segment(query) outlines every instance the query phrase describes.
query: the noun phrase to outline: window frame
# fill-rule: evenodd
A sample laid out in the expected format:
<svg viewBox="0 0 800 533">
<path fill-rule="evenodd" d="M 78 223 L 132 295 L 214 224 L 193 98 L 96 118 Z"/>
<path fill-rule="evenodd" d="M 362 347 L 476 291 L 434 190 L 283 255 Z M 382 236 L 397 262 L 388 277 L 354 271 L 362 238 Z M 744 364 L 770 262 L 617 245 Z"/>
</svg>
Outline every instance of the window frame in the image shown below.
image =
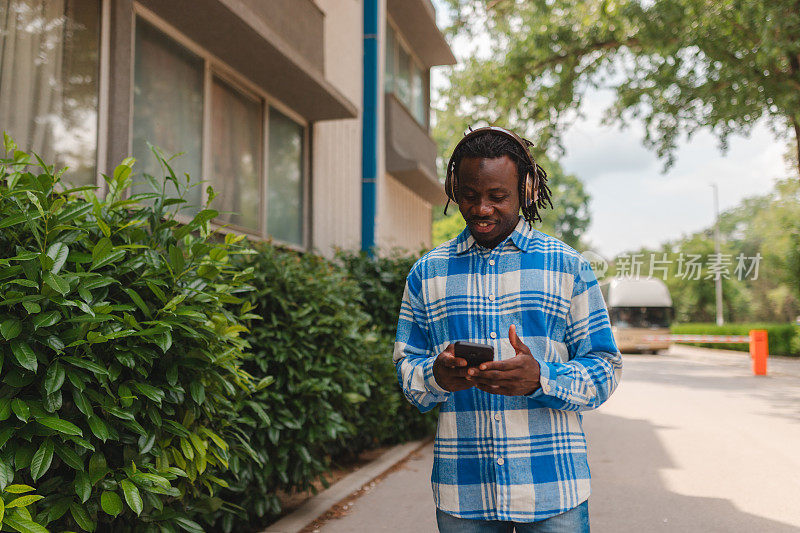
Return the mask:
<svg viewBox="0 0 800 533">
<path fill-rule="evenodd" d="M 384 64 L 384 79 L 383 87 L 385 92 L 392 94 L 421 127 L 428 131 L 430 130 L 430 89 L 429 72 L 398 28 L 391 15 L 387 14 L 386 21 L 386 27 L 391 29 L 396 47 L 393 51 L 393 64 L 396 70 L 393 74 L 393 81 L 391 90 L 387 90 L 386 83 L 386 64 Z M 401 46 L 409 57 L 409 96 L 411 100 L 410 106 L 403 101 L 397 91 L 396 74 L 399 70 L 400 60 L 400 51 Z M 418 121 L 413 108 L 413 72 L 415 65 L 420 73 L 424 113 L 424 122 Z M 388 30 L 384 46 L 389 46 Z M 384 53 L 384 63 L 386 62 L 386 53 Z"/>
<path fill-rule="evenodd" d="M 214 76 L 245 97 L 260 101 L 262 109 L 261 149 L 262 153 L 260 184 L 259 228 L 255 230 L 212 220 L 210 224 L 212 228 L 222 233 L 244 234 L 259 240 L 272 240 L 281 246 L 303 252 L 311 248 L 311 222 L 312 218 L 309 193 L 311 185 L 310 166 L 310 146 L 311 124 L 299 114 L 275 98 L 227 64 L 221 59 L 185 35 L 179 30 L 139 3 L 134 1 L 134 11 L 131 50 L 131 65 L 135 64 L 135 46 L 136 24 L 140 18 L 201 59 L 204 65 L 201 171 L 201 177 L 209 176 L 213 170 L 212 153 L 211 94 Z M 269 169 L 269 115 L 271 107 L 280 112 L 300 126 L 302 133 L 302 146 L 303 154 L 301 163 L 302 181 L 302 244 L 283 241 L 272 237 L 267 226 L 268 215 Z M 132 153 L 133 127 L 133 99 L 131 96 L 131 118 L 129 122 L 128 153 Z M 205 183 L 200 194 L 202 203 L 208 202 Z M 189 222 L 191 217 L 179 215 L 176 220 L 184 223 Z M 134 76 L 131 76 L 130 94 L 133 95 Z"/>
</svg>

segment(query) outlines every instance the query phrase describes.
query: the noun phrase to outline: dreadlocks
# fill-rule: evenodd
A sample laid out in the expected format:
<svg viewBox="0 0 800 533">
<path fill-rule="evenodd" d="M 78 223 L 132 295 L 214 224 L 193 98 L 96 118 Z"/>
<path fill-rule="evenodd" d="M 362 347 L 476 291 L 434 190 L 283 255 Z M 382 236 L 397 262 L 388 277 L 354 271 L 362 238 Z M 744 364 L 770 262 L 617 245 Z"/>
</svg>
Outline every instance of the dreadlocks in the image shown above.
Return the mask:
<svg viewBox="0 0 800 533">
<path fill-rule="evenodd" d="M 458 177 L 460 162 L 465 158 L 485 158 L 492 159 L 501 157 L 505 155 L 509 156 L 516 165 L 518 176 L 518 188 L 521 208 L 524 218 L 532 228 L 533 222 L 542 220 L 539 210 L 548 206 L 553 207 L 550 197 L 551 192 L 547 184 L 547 173 L 534 161 L 535 168 L 531 167 L 528 156 L 523 153 L 523 148 L 516 142 L 505 135 L 490 131 L 486 131 L 466 140 L 457 147 L 452 156 L 451 168 L 446 169 L 452 173 L 454 181 L 454 191 L 457 198 L 458 192 Z M 529 206 L 524 206 L 525 190 L 525 178 L 529 172 L 533 181 L 538 173 L 538 199 Z M 522 139 L 527 147 L 534 146 L 532 142 L 526 139 Z"/>
</svg>

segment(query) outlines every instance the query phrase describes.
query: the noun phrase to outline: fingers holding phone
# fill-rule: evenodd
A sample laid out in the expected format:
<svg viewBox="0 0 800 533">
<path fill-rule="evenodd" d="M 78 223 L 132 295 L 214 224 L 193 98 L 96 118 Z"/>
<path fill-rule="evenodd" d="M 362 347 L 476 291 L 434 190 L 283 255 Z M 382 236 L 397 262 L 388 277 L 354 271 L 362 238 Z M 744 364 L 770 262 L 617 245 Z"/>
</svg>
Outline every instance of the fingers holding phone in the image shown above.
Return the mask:
<svg viewBox="0 0 800 533">
<path fill-rule="evenodd" d="M 438 355 L 433 366 L 434 379 L 439 386 L 446 390 L 453 392 L 467 389 L 473 386 L 466 378 L 467 362 L 460 357 L 456 357 L 454 344 L 449 344 L 445 350 Z"/>
</svg>

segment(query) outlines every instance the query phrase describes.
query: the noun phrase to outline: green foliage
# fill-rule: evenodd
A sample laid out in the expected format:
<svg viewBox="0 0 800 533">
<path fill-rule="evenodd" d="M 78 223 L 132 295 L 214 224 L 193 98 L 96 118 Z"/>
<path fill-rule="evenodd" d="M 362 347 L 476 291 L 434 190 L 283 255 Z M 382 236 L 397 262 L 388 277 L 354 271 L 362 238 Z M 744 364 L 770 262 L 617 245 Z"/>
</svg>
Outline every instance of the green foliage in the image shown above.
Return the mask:
<svg viewBox="0 0 800 533">
<path fill-rule="evenodd" d="M 220 516 L 217 526 L 228 532 L 262 527 L 281 512 L 279 494 L 307 490 L 338 461 L 380 444 L 399 442 L 431 434 L 435 419 L 423 416 L 405 400 L 398 384 L 391 356 L 398 311 L 405 280 L 414 258 L 396 257 L 373 260 L 364 255 L 342 254 L 336 264 L 317 256 L 280 249 L 266 242 L 255 245 L 257 254 L 243 257 L 241 266 L 255 270 L 250 303 L 258 308 L 260 318 L 251 321 L 248 339 L 254 356 L 245 367 L 253 374 L 271 376 L 254 396 L 240 400 L 237 422 L 238 430 L 228 481 L 231 488 L 222 495 L 242 507 L 237 515 Z M 248 460 L 252 454 L 258 461 Z"/>
<path fill-rule="evenodd" d="M 728 324 L 721 326 L 711 323 L 688 323 L 686 324 L 673 324 L 670 329 L 671 333 L 678 334 L 734 335 L 748 335 L 750 330 L 766 330 L 767 334 L 769 354 L 800 357 L 800 325 L 767 323 L 750 323 Z M 727 344 L 691 343 L 695 346 L 744 351 L 749 351 L 749 344 Z"/>
<path fill-rule="evenodd" d="M 730 133 L 747 133 L 760 119 L 766 119 L 777 131 L 800 134 L 800 63 L 797 56 L 797 43 L 800 38 L 800 15 L 794 0 L 657 0 L 653 1 L 541 0 L 448 0 L 453 18 L 450 33 L 463 38 L 480 38 L 490 45 L 485 54 L 475 54 L 455 67 L 442 106 L 443 120 L 456 132 L 477 121 L 512 126 L 535 135 L 544 146 L 556 142 L 569 124 L 588 89 L 602 86 L 615 90 L 616 100 L 607 113 L 608 122 L 625 123 L 634 117 L 643 120 L 646 132 L 644 143 L 671 164 L 679 137 L 703 129 L 714 132 L 724 149 Z"/>
<path fill-rule="evenodd" d="M 247 363 L 248 370 L 259 375 L 270 375 L 271 385 L 262 389 L 239 406 L 237 448 L 247 450 L 257 458 L 257 463 L 233 459 L 230 498 L 247 511 L 241 516 L 255 524 L 280 512 L 277 491 L 306 490 L 323 473 L 328 471 L 331 457 L 355 429 L 351 421 L 359 417 L 359 404 L 369 396 L 371 381 L 363 373 L 365 315 L 358 305 L 358 287 L 340 270 L 318 256 L 281 250 L 266 242 L 256 245 L 257 254 L 244 257 L 242 266 L 254 271 L 252 305 L 257 306 L 262 319 L 252 321 L 248 340 L 253 346 L 253 359 Z M 224 529 L 238 531 L 242 526 L 233 527 L 234 518 L 228 515 L 223 522 Z"/>
<path fill-rule="evenodd" d="M 396 253 L 383 257 L 361 253 L 340 253 L 337 258 L 360 286 L 360 303 L 370 320 L 370 326 L 375 335 L 376 348 L 367 352 L 367 371 L 378 386 L 374 387 L 369 401 L 362 406 L 361 417 L 357 422 L 356 449 L 383 444 L 392 444 L 431 435 L 435 429 L 437 418 L 437 410 L 422 414 L 406 400 L 398 385 L 396 368 L 391 359 L 396 332 L 399 310 L 407 276 L 418 256 Z"/>
<path fill-rule="evenodd" d="M 241 369 L 242 351 L 248 344 L 239 337 L 248 308 L 239 295 L 251 274 L 230 265 L 229 256 L 238 250 L 231 235 L 223 241 L 213 239 L 207 223 L 217 212 L 206 207 L 184 226 L 174 219 L 184 200 L 166 197 L 163 190 L 124 198 L 131 181 L 133 159 L 125 159 L 106 180 L 108 193 L 100 200 L 91 187 L 64 189 L 58 174 L 39 160 L 37 166 L 6 137 L 7 157 L 0 160 L 0 342 L 0 421 L 0 484 L 4 529 L 23 531 L 67 530 L 104 531 L 152 531 L 201 530 L 194 517 L 221 504 L 216 494 L 225 483 L 218 477 L 228 468 L 233 399 L 252 388 L 250 376 Z M 171 182 L 182 192 L 185 187 L 162 158 L 158 158 Z"/>
</svg>

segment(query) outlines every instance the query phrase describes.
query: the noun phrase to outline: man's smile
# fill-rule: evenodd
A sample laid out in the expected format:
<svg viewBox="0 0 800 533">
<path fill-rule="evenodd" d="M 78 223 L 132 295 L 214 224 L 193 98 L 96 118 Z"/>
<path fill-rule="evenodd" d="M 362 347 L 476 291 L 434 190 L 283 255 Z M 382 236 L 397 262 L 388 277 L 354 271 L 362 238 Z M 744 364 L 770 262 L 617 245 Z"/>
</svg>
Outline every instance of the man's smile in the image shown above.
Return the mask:
<svg viewBox="0 0 800 533">
<path fill-rule="evenodd" d="M 495 228 L 496 224 L 495 222 L 481 220 L 477 221 L 472 219 L 471 225 L 474 230 L 480 233 L 486 233 L 490 232 Z"/>
</svg>

